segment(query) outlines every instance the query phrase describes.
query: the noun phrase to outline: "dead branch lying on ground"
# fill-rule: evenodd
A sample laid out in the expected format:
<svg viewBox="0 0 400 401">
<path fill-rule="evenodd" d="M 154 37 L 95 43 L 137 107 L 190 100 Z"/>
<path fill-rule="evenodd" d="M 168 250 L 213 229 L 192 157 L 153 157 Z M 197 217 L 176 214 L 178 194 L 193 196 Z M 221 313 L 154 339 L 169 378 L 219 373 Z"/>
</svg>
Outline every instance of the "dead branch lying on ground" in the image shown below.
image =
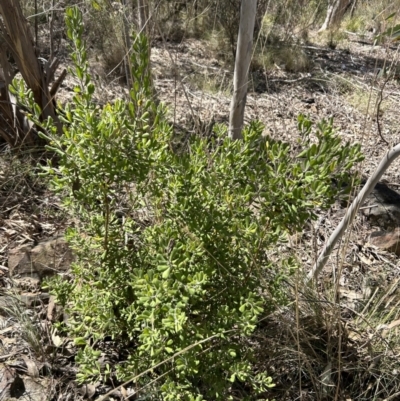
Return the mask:
<svg viewBox="0 0 400 401">
<path fill-rule="evenodd" d="M 341 222 L 331 235 L 328 241 L 321 252 L 315 264 L 312 269 L 308 274 L 306 280 L 307 283 L 313 280 L 317 280 L 319 275 L 326 263 L 333 249 L 353 220 L 360 206 L 363 204 L 367 197 L 372 191 L 383 175 L 396 158 L 400 157 L 400 144 L 398 144 L 383 157 L 379 165 L 372 176 L 370 177 L 361 191 L 353 201 L 346 213 Z"/>
</svg>

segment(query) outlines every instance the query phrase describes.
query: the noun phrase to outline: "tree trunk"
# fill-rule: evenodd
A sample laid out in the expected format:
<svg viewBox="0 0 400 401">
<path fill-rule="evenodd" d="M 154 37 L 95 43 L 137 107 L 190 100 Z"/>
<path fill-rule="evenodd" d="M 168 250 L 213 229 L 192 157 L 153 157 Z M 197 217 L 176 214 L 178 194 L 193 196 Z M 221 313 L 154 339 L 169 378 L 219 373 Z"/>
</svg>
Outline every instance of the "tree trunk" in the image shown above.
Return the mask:
<svg viewBox="0 0 400 401">
<path fill-rule="evenodd" d="M 254 29 L 257 4 L 257 0 L 242 0 L 240 14 L 240 22 L 235 62 L 234 81 L 234 90 L 231 103 L 229 123 L 229 135 L 231 139 L 241 139 L 244 120 L 244 112 L 246 101 L 248 82 L 248 75 L 252 52 L 252 46 Z"/>
<path fill-rule="evenodd" d="M 57 66 L 57 60 L 50 60 L 47 65 L 47 74 L 45 74 L 37 58 L 35 50 L 27 21 L 24 17 L 18 0 L 0 0 L 0 13 L 2 17 L 2 22 L 0 22 L 0 31 L 4 44 L 0 49 L 1 54 L 0 63 L 2 70 L 4 87 L 1 96 L 7 99 L 9 106 L 5 105 L 1 108 L 3 113 L 1 117 L 2 122 L 8 124 L 5 130 L 0 129 L 0 134 L 11 146 L 19 146 L 26 143 L 33 144 L 37 144 L 39 140 L 37 133 L 21 114 L 16 112 L 17 106 L 8 91 L 8 86 L 13 76 L 11 67 L 6 56 L 7 50 L 13 57 L 19 70 L 29 89 L 31 89 L 34 97 L 35 102 L 39 105 L 42 111 L 41 119 L 44 120 L 50 117 L 54 120 L 61 134 L 61 126 L 57 117 L 53 100 L 48 87 L 50 81 L 53 77 Z M 14 129 L 14 137 L 6 137 L 12 135 L 8 129 L 12 126 Z M 11 108 L 14 112 L 12 117 L 14 121 L 9 121 L 10 116 L 9 111 Z"/>
<path fill-rule="evenodd" d="M 329 0 L 326 18 L 322 26 L 319 31 L 323 31 L 331 28 L 338 25 L 342 20 L 346 11 L 352 2 L 354 0 Z"/>
<path fill-rule="evenodd" d="M 149 31 L 148 23 L 149 13 L 148 6 L 146 0 L 138 0 L 138 27 L 139 33 L 142 33 L 148 35 Z"/>
</svg>

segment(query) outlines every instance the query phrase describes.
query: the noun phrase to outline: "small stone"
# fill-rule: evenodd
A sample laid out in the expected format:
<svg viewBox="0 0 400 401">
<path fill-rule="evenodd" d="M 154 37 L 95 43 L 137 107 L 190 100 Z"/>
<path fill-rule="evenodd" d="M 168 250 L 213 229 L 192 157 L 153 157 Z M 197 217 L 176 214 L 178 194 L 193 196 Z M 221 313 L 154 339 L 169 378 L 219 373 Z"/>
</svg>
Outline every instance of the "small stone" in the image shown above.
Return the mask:
<svg viewBox="0 0 400 401">
<path fill-rule="evenodd" d="M 24 246 L 13 249 L 9 251 L 8 265 L 10 277 L 29 277 L 41 280 L 45 277 L 51 276 L 57 273 L 68 270 L 73 260 L 73 254 L 66 241 L 62 236 L 54 239 L 43 242 L 33 248 L 29 246 Z"/>
<path fill-rule="evenodd" d="M 371 234 L 370 239 L 370 243 L 381 249 L 386 251 L 393 252 L 400 257 L 400 228 L 396 228 L 395 230 L 387 232 L 381 231 L 375 232 Z"/>
</svg>

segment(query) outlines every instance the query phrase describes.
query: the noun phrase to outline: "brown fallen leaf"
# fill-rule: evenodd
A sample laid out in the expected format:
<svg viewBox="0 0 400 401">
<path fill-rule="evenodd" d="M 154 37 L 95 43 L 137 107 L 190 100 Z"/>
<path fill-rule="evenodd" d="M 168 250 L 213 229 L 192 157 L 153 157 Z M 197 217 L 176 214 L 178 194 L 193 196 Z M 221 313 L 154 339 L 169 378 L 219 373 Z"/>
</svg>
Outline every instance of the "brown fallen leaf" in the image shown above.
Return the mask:
<svg viewBox="0 0 400 401">
<path fill-rule="evenodd" d="M 51 338 L 53 343 L 56 348 L 58 348 L 64 343 L 64 339 L 62 337 L 58 336 L 56 331 L 54 329 L 51 334 Z"/>
<path fill-rule="evenodd" d="M 387 325 L 385 329 L 383 330 L 382 335 L 383 338 L 387 338 L 385 337 L 389 334 L 390 330 L 400 325 L 400 320 L 396 320 Z"/>
<path fill-rule="evenodd" d="M 11 384 L 13 383 L 15 376 L 15 369 L 8 367 L 7 365 L 1 364 L 0 367 L 0 401 L 7 400 L 10 396 L 11 398 L 10 392 Z"/>
<path fill-rule="evenodd" d="M 39 370 L 35 362 L 30 359 L 27 355 L 21 355 L 21 357 L 23 360 L 27 368 L 27 373 L 30 377 L 34 377 L 35 378 L 39 377 Z"/>
<path fill-rule="evenodd" d="M 54 322 L 55 320 L 56 311 L 55 296 L 51 295 L 49 299 L 49 301 L 47 311 L 47 318 L 50 322 Z"/>
<path fill-rule="evenodd" d="M 96 386 L 93 384 L 87 384 L 85 385 L 84 385 L 78 389 L 79 394 L 86 398 L 91 399 L 92 399 L 95 394 L 96 390 Z"/>
</svg>

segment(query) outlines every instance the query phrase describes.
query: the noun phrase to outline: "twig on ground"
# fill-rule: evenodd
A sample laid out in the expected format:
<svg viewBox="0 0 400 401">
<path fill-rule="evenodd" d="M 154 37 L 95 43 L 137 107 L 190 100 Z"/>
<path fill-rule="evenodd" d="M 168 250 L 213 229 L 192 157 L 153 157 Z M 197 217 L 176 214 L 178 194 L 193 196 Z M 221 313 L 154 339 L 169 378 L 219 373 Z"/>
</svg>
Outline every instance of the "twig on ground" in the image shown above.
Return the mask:
<svg viewBox="0 0 400 401">
<path fill-rule="evenodd" d="M 389 143 L 383 136 L 380 123 L 380 116 L 379 116 L 381 108 L 380 109 L 383 99 L 383 93 L 384 89 L 390 78 L 390 75 L 389 75 L 383 84 L 379 91 L 379 100 L 377 101 L 376 110 L 376 115 L 377 127 L 380 138 L 388 145 L 389 145 Z"/>
<path fill-rule="evenodd" d="M 332 234 L 320 254 L 315 264 L 312 269 L 308 274 L 306 280 L 307 283 L 313 280 L 317 280 L 320 273 L 327 261 L 336 244 L 342 236 L 345 231 L 352 222 L 359 208 L 371 192 L 382 176 L 396 158 L 400 156 L 400 144 L 398 144 L 384 156 L 374 173 L 368 180 L 363 188 L 356 198 L 353 201 L 346 213 L 341 222 Z"/>
</svg>

